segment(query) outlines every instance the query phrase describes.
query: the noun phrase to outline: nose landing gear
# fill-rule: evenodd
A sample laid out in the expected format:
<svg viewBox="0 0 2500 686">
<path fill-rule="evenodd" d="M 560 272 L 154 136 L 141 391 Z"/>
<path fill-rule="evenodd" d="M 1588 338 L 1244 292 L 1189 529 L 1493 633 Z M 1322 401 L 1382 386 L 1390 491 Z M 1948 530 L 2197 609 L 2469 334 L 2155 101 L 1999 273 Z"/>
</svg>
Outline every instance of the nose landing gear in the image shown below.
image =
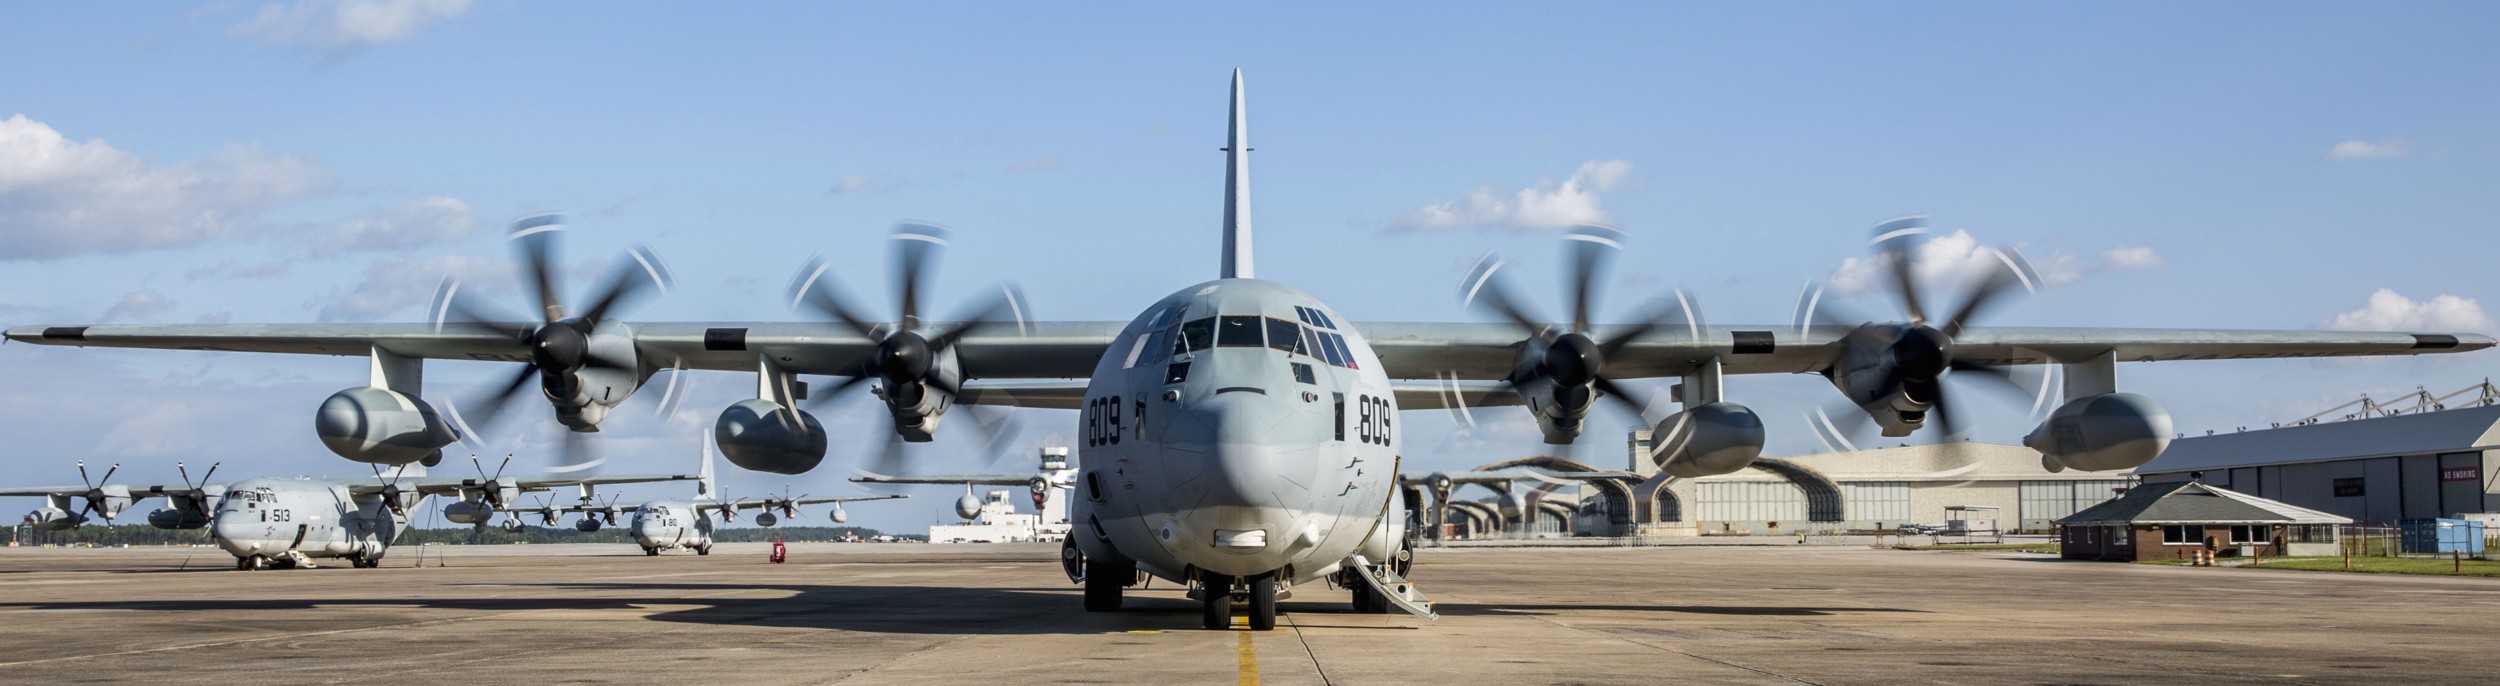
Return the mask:
<svg viewBox="0 0 2500 686">
<path fill-rule="evenodd" d="M 1202 628 L 1209 630 L 1224 630 L 1231 628 L 1231 616 L 1237 592 L 1246 607 L 1249 628 L 1254 631 L 1269 631 L 1275 628 L 1277 610 L 1276 576 L 1275 572 L 1266 572 L 1240 580 L 1242 588 L 1235 589 L 1237 578 L 1218 574 L 1202 574 L 1200 593 L 1202 605 Z"/>
</svg>

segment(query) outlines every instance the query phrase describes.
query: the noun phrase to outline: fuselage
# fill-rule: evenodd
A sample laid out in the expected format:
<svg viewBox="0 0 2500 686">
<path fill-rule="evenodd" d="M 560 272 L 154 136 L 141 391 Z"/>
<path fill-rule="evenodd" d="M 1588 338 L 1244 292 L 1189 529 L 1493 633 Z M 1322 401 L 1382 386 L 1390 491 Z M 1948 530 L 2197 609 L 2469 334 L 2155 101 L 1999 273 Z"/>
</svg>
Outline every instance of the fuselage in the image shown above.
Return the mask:
<svg viewBox="0 0 2500 686">
<path fill-rule="evenodd" d="M 241 558 L 276 558 L 293 553 L 312 558 L 334 557 L 378 559 L 407 525 L 406 515 L 393 512 L 379 495 L 354 496 L 347 483 L 327 480 L 261 478 L 232 483 L 218 504 L 208 529 L 217 546 Z"/>
<path fill-rule="evenodd" d="M 629 528 L 637 544 L 646 549 L 706 549 L 712 544 L 711 536 L 714 528 L 707 509 L 697 507 L 694 502 L 679 500 L 660 500 L 647 502 L 634 511 Z"/>
<path fill-rule="evenodd" d="M 1281 284 L 1253 279 L 1225 279 L 1189 287 L 1158 302 L 1121 331 L 1091 377 L 1083 410 L 1073 536 L 1092 537 L 1085 547 L 1107 546 L 1158 577 L 1184 582 L 1200 571 L 1235 577 L 1276 571 L 1289 584 L 1334 572 L 1381 524 L 1395 486 L 1399 441 L 1394 394 L 1377 358 L 1355 330 L 1319 301 Z"/>
</svg>

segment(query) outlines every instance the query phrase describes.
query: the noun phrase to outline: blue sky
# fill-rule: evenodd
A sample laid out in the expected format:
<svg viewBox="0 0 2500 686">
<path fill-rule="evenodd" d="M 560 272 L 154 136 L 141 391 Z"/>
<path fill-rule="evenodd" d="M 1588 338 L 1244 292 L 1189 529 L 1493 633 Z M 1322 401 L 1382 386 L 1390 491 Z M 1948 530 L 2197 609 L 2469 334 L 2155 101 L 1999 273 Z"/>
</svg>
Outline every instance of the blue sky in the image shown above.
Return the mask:
<svg viewBox="0 0 2500 686">
<path fill-rule="evenodd" d="M 1228 7 L 614 4 L 361 0 L 345 2 L 6 5 L 0 14 L 0 224 L 0 323 L 410 321 L 439 277 L 457 271 L 516 311 L 497 227 L 520 213 L 560 209 L 576 216 L 569 254 L 586 267 L 640 241 L 669 257 L 683 288 L 635 319 L 787 320 L 773 296 L 808 253 L 882 252 L 882 234 L 896 219 L 938 220 L 960 232 L 937 286 L 943 303 L 1005 278 L 1023 284 L 1046 319 L 1126 319 L 1159 296 L 1215 274 L 1226 78 L 1235 66 L 1248 73 L 1261 276 L 1297 285 L 1356 320 L 1469 320 L 1452 293 L 1466 265 L 1489 250 L 1516 260 L 1532 296 L 1558 313 L 1556 222 L 1597 217 L 1630 231 L 1611 312 L 1679 286 L 1705 300 L 1714 323 L 1784 323 L 1803 284 L 1845 285 L 1872 221 L 1918 211 L 1967 244 L 2017 245 L 2059 283 L 1993 323 L 2096 326 L 2495 328 L 2478 301 L 2494 297 L 2483 269 L 2499 243 L 2500 99 L 2492 4 L 2115 4 L 1682 6 L 1649 4 Z M 73 457 L 169 478 L 174 458 L 261 473 L 359 473 L 318 446 L 307 425 L 321 397 L 364 379 L 361 360 L 9 347 L 1 352 L 0 430 L 18 449 L 0 484 L 64 482 Z M 2437 360 L 2181 364 L 2122 368 L 2121 386 L 2160 399 L 2188 432 L 2293 419 L 2366 392 L 2452 391 L 2491 373 L 2487 354 Z M 671 421 L 612 422 L 616 471 L 662 470 L 692 459 L 701 428 L 748 380 L 720 373 Z M 1518 420 L 1452 439 L 1447 419 L 1418 412 L 1406 426 L 1412 466 L 1453 470 L 1535 449 Z M 1797 414 L 1835 396 L 1816 378 L 1746 378 L 1730 392 L 1770 417 L 1774 454 L 1817 451 Z M 946 488 L 901 507 L 857 507 L 854 521 L 910 529 L 946 508 Z M 866 436 L 848 435 L 800 490 L 835 491 Z M 2011 441 L 2030 427 L 2019 406 L 1982 412 L 1979 439 Z M 883 258 L 847 261 L 843 276 L 856 292 L 883 293 Z M 451 393 L 502 368 L 438 363 L 428 377 Z M 1028 441 L 1073 432 L 1073 413 L 1030 412 Z M 955 450 L 932 458 L 934 472 L 978 468 L 989 459 Z M 516 431 L 497 445 L 529 453 L 551 437 Z M 780 479 L 740 474 L 732 490 L 776 488 Z"/>
</svg>

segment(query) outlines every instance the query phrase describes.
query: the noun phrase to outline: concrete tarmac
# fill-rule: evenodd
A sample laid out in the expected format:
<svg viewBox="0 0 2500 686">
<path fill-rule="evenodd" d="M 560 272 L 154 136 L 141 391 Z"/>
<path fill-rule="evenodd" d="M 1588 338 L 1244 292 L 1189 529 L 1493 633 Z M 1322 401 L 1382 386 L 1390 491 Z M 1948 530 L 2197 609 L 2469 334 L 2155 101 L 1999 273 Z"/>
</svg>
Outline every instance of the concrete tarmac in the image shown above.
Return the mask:
<svg viewBox="0 0 2500 686">
<path fill-rule="evenodd" d="M 1265 683 L 1269 684 L 1482 683 L 2489 683 L 2500 679 L 2500 580 L 2209 569 L 2061 561 L 2035 554 L 1915 552 L 1849 547 L 1475 548 L 1422 551 L 1415 580 L 1441 602 L 1442 620 L 1351 613 L 1343 590 L 1300 588 L 1272 633 L 1198 631 L 1195 605 L 1167 584 L 1132 594 L 1125 612 L 1089 615 L 1055 563 L 1056 546 L 796 545 L 789 564 L 767 564 L 762 544 L 724 544 L 713 555 L 645 557 L 628 545 L 437 547 L 396 549 L 381 569 L 231 571 L 231 558 L 216 550 L 0 550 L 0 681 L 11 683 L 793 683 Z"/>
</svg>

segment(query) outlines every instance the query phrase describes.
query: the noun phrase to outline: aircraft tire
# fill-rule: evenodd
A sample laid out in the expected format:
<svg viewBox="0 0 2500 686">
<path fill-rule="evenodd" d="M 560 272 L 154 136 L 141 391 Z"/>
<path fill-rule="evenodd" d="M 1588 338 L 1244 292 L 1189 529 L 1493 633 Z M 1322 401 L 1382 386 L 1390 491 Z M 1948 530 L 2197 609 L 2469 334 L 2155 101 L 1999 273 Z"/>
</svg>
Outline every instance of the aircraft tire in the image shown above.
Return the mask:
<svg viewBox="0 0 2500 686">
<path fill-rule="evenodd" d="M 656 547 L 644 547 L 643 549 L 647 556 L 656 556 L 660 553 Z"/>
<path fill-rule="evenodd" d="M 1121 609 L 1124 593 L 1123 582 L 1135 575 L 1135 568 L 1124 565 L 1116 566 L 1103 562 L 1089 561 L 1085 563 L 1084 598 L 1084 609 L 1090 612 L 1113 612 Z"/>
<path fill-rule="evenodd" d="M 1374 614 L 1378 613 L 1375 606 L 1380 604 L 1378 594 L 1365 585 L 1351 586 L 1352 606 L 1357 614 Z"/>
<path fill-rule="evenodd" d="M 1230 618 L 1232 601 L 1229 590 L 1232 582 L 1232 577 L 1205 573 L 1202 577 L 1202 628 L 1208 630 L 1228 630 L 1230 626 Z"/>
<path fill-rule="evenodd" d="M 265 566 L 264 559 L 257 556 L 243 558 L 238 561 L 240 568 L 246 571 L 257 571 L 262 570 Z"/>
<path fill-rule="evenodd" d="M 707 556 L 712 548 L 709 546 L 704 546 L 695 549 L 699 556 Z"/>
<path fill-rule="evenodd" d="M 1269 631 L 1275 629 L 1277 612 L 1276 599 L 1276 572 L 1269 572 L 1253 576 L 1249 582 L 1248 624 L 1251 631 Z"/>
</svg>

